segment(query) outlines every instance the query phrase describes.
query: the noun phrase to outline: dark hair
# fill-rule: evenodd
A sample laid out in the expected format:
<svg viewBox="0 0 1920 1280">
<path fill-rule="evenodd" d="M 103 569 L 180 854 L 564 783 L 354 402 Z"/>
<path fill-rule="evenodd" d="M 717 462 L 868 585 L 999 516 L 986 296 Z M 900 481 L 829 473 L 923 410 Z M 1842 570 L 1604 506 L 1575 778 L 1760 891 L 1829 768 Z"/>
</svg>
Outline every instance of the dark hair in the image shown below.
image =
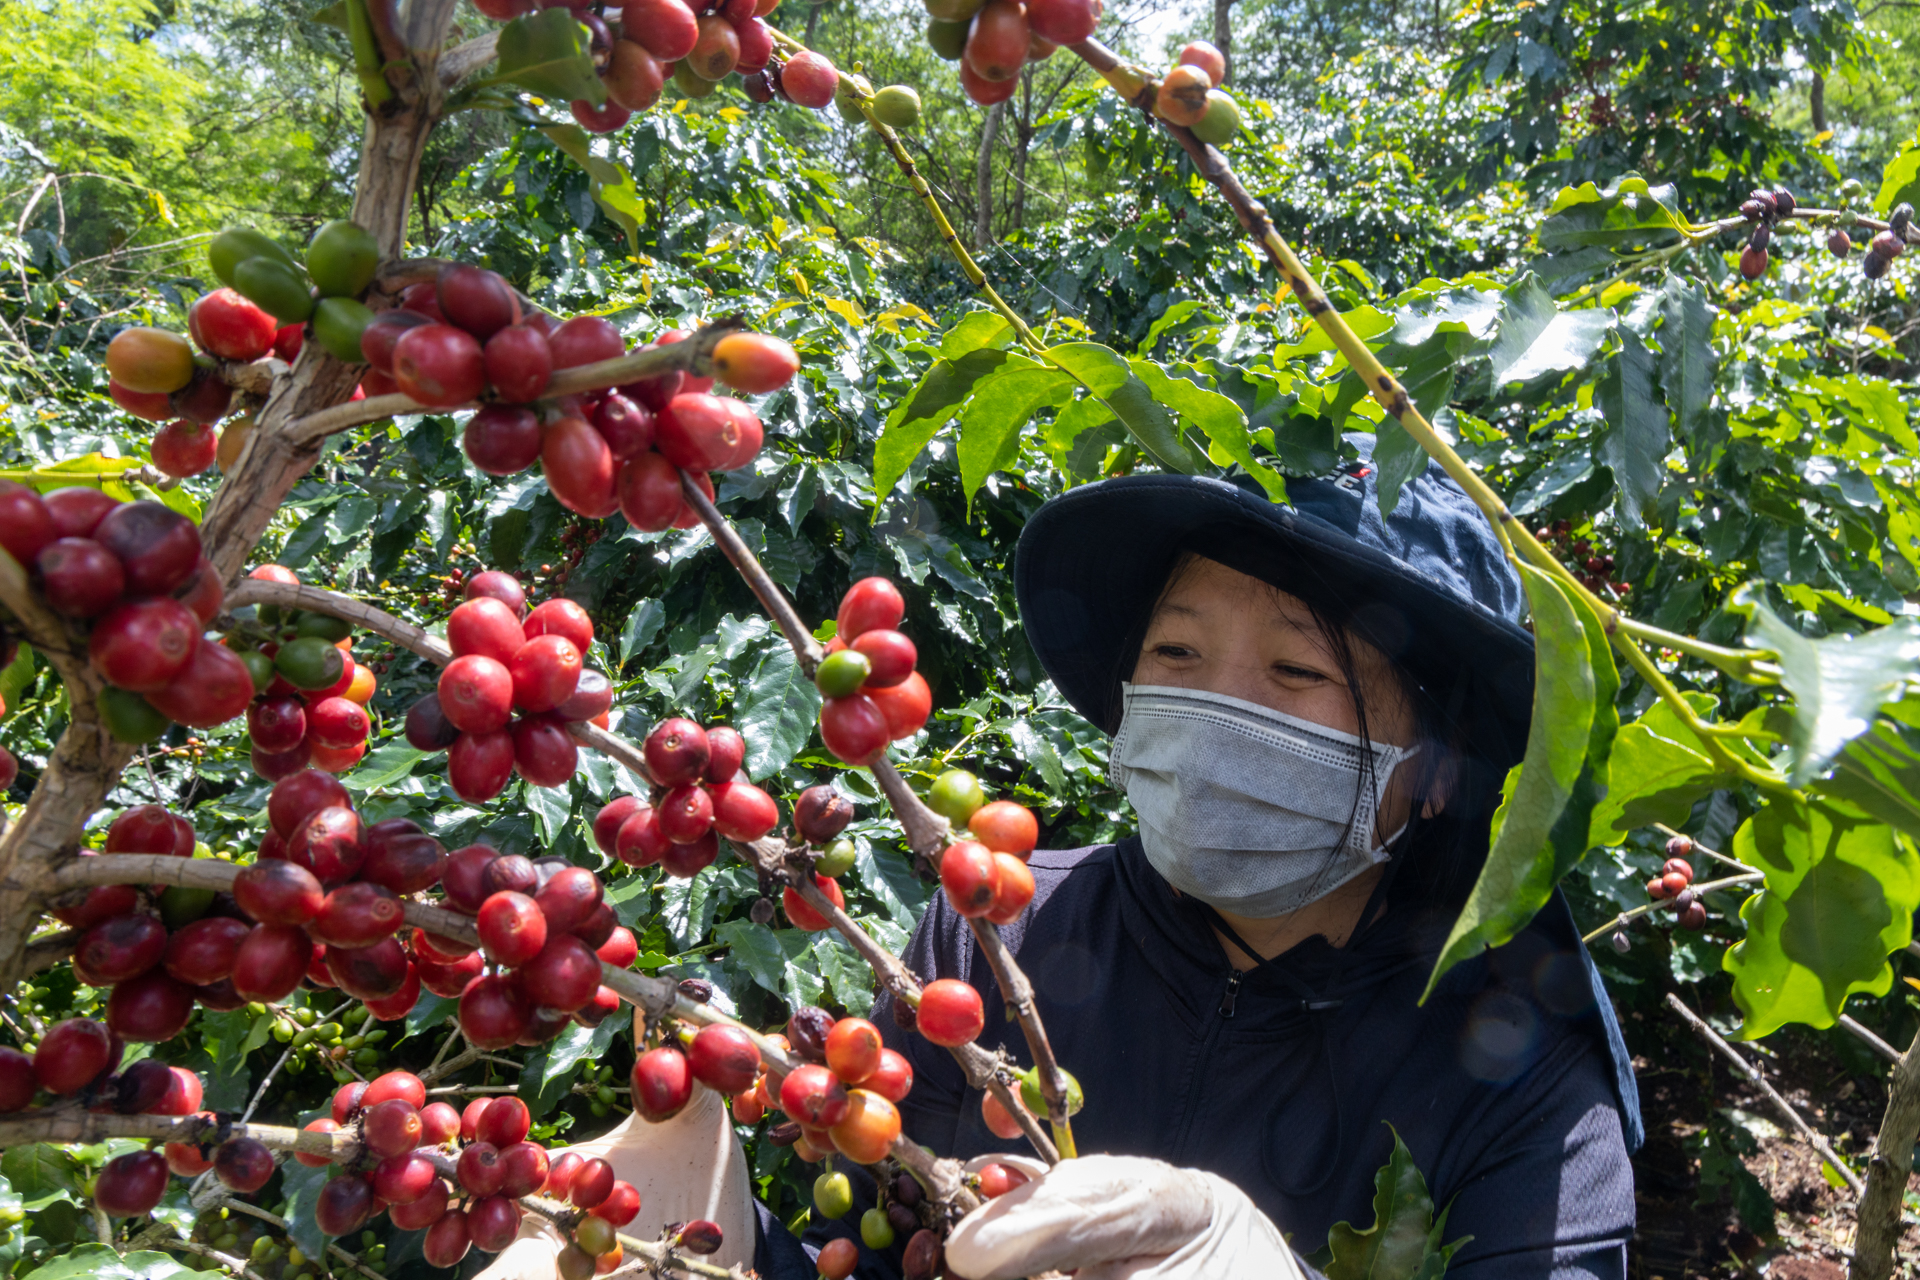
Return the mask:
<svg viewBox="0 0 1920 1280">
<path fill-rule="evenodd" d="M 1495 790 L 1499 783 L 1476 757 L 1460 718 L 1461 707 L 1471 695 L 1469 672 L 1461 671 L 1450 689 L 1434 690 L 1395 655 L 1379 647 L 1390 675 L 1411 711 L 1418 751 L 1407 826 L 1392 843 L 1388 871 L 1392 898 L 1456 909 L 1463 905 L 1485 859 L 1490 838 L 1489 781 Z M 1272 573 L 1250 573 L 1276 596 L 1284 592 L 1300 600 L 1307 608 L 1349 691 L 1365 762 L 1355 781 L 1354 802 L 1345 836 L 1350 836 L 1373 783 L 1367 694 L 1355 657 L 1354 640 L 1371 641 L 1355 616 L 1370 602 L 1353 599 L 1322 575 L 1312 571 L 1288 573 L 1283 586 Z M 1219 531 L 1204 531 L 1184 540 L 1172 553 L 1153 604 L 1131 633 L 1113 684 L 1108 729 L 1116 731 L 1123 711 L 1121 684 L 1130 679 L 1152 620 L 1186 571 L 1199 559 L 1210 559 L 1246 574 L 1241 542 L 1222 557 Z M 1450 773 L 1447 801 L 1431 818 L 1424 814 L 1443 773 Z M 1330 871 L 1337 862 L 1338 846 L 1328 850 L 1326 868 Z"/>
</svg>

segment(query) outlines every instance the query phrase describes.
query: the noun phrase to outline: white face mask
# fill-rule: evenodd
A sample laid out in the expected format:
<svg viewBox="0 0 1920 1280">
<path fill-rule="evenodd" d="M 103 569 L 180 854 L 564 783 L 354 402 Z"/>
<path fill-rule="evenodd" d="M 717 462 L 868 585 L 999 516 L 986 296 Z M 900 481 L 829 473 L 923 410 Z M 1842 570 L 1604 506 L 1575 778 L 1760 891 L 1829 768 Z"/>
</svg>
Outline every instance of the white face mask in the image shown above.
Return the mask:
<svg viewBox="0 0 1920 1280">
<path fill-rule="evenodd" d="M 1379 744 L 1364 745 L 1359 737 L 1229 696 L 1172 687 L 1123 684 L 1124 716 L 1111 748 L 1109 777 L 1126 793 L 1138 817 L 1143 848 L 1150 863 L 1178 890 L 1216 908 L 1256 919 L 1279 916 L 1324 896 L 1389 856 L 1372 842 L 1377 811 L 1396 766 L 1419 750 Z"/>
</svg>

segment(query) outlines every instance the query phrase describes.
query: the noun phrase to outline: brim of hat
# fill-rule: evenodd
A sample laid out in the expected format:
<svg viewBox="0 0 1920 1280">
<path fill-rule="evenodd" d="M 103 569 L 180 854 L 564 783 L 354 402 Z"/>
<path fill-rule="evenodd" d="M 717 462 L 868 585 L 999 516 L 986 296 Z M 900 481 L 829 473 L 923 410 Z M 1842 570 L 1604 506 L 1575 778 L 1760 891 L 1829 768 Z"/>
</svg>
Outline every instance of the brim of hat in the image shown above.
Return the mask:
<svg viewBox="0 0 1920 1280">
<path fill-rule="evenodd" d="M 1470 691 L 1465 705 L 1477 753 L 1504 769 L 1524 754 L 1533 689 L 1533 637 L 1524 629 L 1427 581 L 1403 563 L 1326 522 L 1222 480 L 1153 475 L 1098 482 L 1071 490 L 1041 507 L 1023 528 L 1016 553 L 1015 584 L 1021 618 L 1035 654 L 1063 696 L 1089 721 L 1109 732 L 1117 728 L 1118 683 L 1131 674 L 1134 646 L 1182 544 L 1199 532 L 1226 526 L 1246 529 L 1247 543 L 1233 548 L 1231 567 L 1297 594 L 1340 598 L 1356 616 L 1356 630 L 1410 672 L 1438 700 L 1455 699 L 1464 680 Z"/>
</svg>

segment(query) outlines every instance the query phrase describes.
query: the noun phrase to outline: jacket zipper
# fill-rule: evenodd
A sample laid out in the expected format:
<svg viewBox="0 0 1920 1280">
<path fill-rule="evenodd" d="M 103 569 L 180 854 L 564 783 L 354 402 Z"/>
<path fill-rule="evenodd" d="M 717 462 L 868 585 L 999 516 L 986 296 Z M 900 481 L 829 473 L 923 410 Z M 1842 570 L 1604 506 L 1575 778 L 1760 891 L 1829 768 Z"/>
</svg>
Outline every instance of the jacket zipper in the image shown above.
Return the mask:
<svg viewBox="0 0 1920 1280">
<path fill-rule="evenodd" d="M 1230 971 L 1227 985 L 1218 1012 L 1220 1019 L 1232 1019 L 1235 1015 L 1237 992 L 1242 980 L 1241 972 L 1235 969 Z"/>
<path fill-rule="evenodd" d="M 1171 1133 L 1170 1149 L 1176 1164 L 1184 1158 L 1190 1138 L 1194 1116 L 1206 1107 L 1202 1080 L 1209 1064 L 1214 1061 L 1218 1044 L 1227 1031 L 1221 1023 L 1233 1017 L 1237 991 L 1243 976 L 1238 970 L 1231 970 L 1226 991 L 1219 1007 L 1219 1015 L 1213 1022 L 1206 1024 L 1199 1044 L 1195 1047 L 1191 1061 L 1190 1086 L 1186 1089 L 1182 1108 Z"/>
</svg>

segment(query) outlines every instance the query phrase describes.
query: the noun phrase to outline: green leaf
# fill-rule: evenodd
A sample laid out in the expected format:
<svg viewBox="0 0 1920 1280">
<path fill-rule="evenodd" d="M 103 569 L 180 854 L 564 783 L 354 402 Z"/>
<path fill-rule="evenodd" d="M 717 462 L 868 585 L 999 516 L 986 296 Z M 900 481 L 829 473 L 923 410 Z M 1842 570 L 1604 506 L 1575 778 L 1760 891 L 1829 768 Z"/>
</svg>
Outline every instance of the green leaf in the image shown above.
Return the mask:
<svg viewBox="0 0 1920 1280">
<path fill-rule="evenodd" d="M 968 311 L 942 338 L 938 352 L 945 361 L 953 362 L 972 352 L 984 349 L 1003 349 L 1013 341 L 1016 335 L 1010 323 L 997 312 L 987 309 Z"/>
<path fill-rule="evenodd" d="M 789 646 L 783 643 L 770 646 L 750 677 L 738 703 L 736 725 L 748 744 L 744 771 L 749 778 L 767 778 L 787 765 L 810 738 L 822 702 L 817 689 L 800 667 Z"/>
<path fill-rule="evenodd" d="M 1205 387 L 1190 378 L 1171 375 L 1165 367 L 1143 358 L 1130 361 L 1133 371 L 1156 401 L 1200 429 L 1220 453 L 1214 460 L 1223 464 L 1229 461 L 1237 463 L 1260 484 L 1271 501 L 1284 502 L 1286 495 L 1285 478 L 1253 455 L 1247 419 L 1239 405 L 1226 396 Z"/>
<path fill-rule="evenodd" d="M 605 90 L 594 69 L 590 47 L 590 33 L 562 6 L 512 20 L 502 27 L 497 38 L 498 62 L 495 74 L 478 83 L 487 84 L 512 84 L 538 96 L 563 102 L 585 98 L 598 107 L 605 105 Z"/>
<path fill-rule="evenodd" d="M 1638 175 L 1624 175 L 1603 191 L 1591 183 L 1561 189 L 1536 235 L 1540 247 L 1550 253 L 1598 246 L 1619 252 L 1674 244 L 1687 229 L 1687 222 L 1676 212 L 1677 196 L 1673 186 L 1652 187 Z"/>
<path fill-rule="evenodd" d="M 354 791 L 369 792 L 392 785 L 409 776 L 415 764 L 427 757 L 428 753 L 415 749 L 402 736 L 391 740 L 372 752 L 354 769 L 348 771 L 342 778 L 343 785 Z"/>
<path fill-rule="evenodd" d="M 1519 399 L 1558 385 L 1565 375 L 1586 368 L 1597 355 L 1616 320 L 1610 308 L 1562 311 L 1531 274 L 1524 276 L 1506 291 L 1500 319 L 1500 333 L 1490 350 L 1492 388 Z"/>
<path fill-rule="evenodd" d="M 1884 720 L 1867 733 L 1852 740 L 1834 762 L 1833 774 L 1811 785 L 1820 794 L 1844 801 L 1920 840 L 1920 736 Z"/>
<path fill-rule="evenodd" d="M 1910 682 L 1920 682 L 1920 619 L 1905 616 L 1884 627 L 1855 636 L 1837 634 L 1818 640 L 1808 639 L 1775 615 L 1764 603 L 1759 585 L 1751 583 L 1736 593 L 1731 609 L 1748 613 L 1747 644 L 1779 653 L 1783 687 L 1795 697 L 1789 736 L 1792 758 L 1789 780 L 1796 787 L 1804 786 L 1854 738 L 1870 729 L 1877 709 L 1899 697 Z"/>
<path fill-rule="evenodd" d="M 1671 441 L 1667 411 L 1653 396 L 1654 358 L 1637 334 L 1623 328 L 1621 334 L 1623 345 L 1596 389 L 1596 401 L 1611 428 L 1598 441 L 1598 458 L 1612 469 L 1618 490 L 1617 509 L 1627 530 L 1642 530 L 1657 504 Z"/>
<path fill-rule="evenodd" d="M 1455 335 L 1438 331 L 1410 352 L 1400 380 L 1414 406 L 1431 422 L 1447 404 L 1453 389 L 1458 360 Z M 1376 474 L 1376 500 L 1383 519 L 1394 512 L 1402 486 L 1425 470 L 1428 459 L 1425 451 L 1398 421 L 1387 414 L 1377 426 L 1372 460 Z"/>
<path fill-rule="evenodd" d="M 783 995 L 781 981 L 785 966 L 785 956 L 770 929 L 745 919 L 736 919 L 717 926 L 713 931 L 714 940 L 728 947 L 732 958 L 740 963 L 759 986 L 777 996 Z"/>
<path fill-rule="evenodd" d="M 664 603 L 656 599 L 646 599 L 637 603 L 629 614 L 619 636 L 621 666 L 627 664 L 657 636 L 667 617 Z"/>
<path fill-rule="evenodd" d="M 1713 314 L 1698 283 L 1677 273 L 1667 276 L 1661 299 L 1660 356 L 1660 382 L 1665 399 L 1683 436 L 1696 440 L 1707 425 L 1717 358 L 1712 346 Z"/>
<path fill-rule="evenodd" d="M 524 807 L 535 819 L 540 830 L 543 843 L 550 847 L 558 842 L 572 811 L 570 794 L 565 784 L 558 788 L 538 786 L 529 782 L 522 790 L 521 797 Z"/>
<path fill-rule="evenodd" d="M 1668 710 L 1662 702 L 1639 720 L 1621 728 L 1614 742 L 1608 766 L 1606 798 L 1592 809 L 1587 840 L 1589 847 L 1618 845 L 1633 829 L 1659 822 L 1675 827 L 1682 824 L 1699 798 L 1733 781 L 1721 773 L 1691 735 L 1672 735 L 1658 713 Z"/>
<path fill-rule="evenodd" d="M 1062 404 L 1071 396 L 1075 383 L 1072 376 L 1054 368 L 1003 368 L 980 382 L 962 413 L 957 454 L 964 496 L 968 504 L 989 475 L 1010 465 L 1018 456 L 1022 430 L 1040 408 Z"/>
<path fill-rule="evenodd" d="M 1725 953 L 1722 966 L 1734 979 L 1734 997 L 1745 1015 L 1744 1037 L 1758 1038 L 1789 1022 L 1832 1027 L 1851 993 L 1887 994 L 1895 976 L 1886 957 L 1911 942 L 1914 912 L 1920 908 L 1920 856 L 1889 827 L 1834 801 L 1772 798 L 1734 834 L 1732 855 L 1766 872 L 1765 887 L 1745 900 L 1740 912 L 1748 936 Z"/>
<path fill-rule="evenodd" d="M 1104 399 L 1137 442 L 1163 467 L 1187 474 L 1197 474 L 1202 468 L 1181 439 L 1174 418 L 1154 398 L 1144 382 L 1138 377 L 1130 374 L 1127 382 Z"/>
<path fill-rule="evenodd" d="M 539 1086 L 542 1092 L 571 1071 L 584 1058 L 599 1059 L 605 1056 L 620 1022 L 620 1018 L 608 1016 L 592 1029 L 572 1022 L 549 1044 Z"/>
<path fill-rule="evenodd" d="M 1520 566 L 1534 624 L 1536 669 L 1534 704 L 1525 759 L 1508 775 L 1502 805 L 1495 815 L 1493 843 L 1480 876 L 1454 926 L 1421 999 L 1431 994 L 1444 972 L 1484 948 L 1507 942 L 1549 897 L 1556 880 L 1555 836 L 1587 763 L 1595 717 L 1596 682 L 1587 626 L 1576 606 L 1548 574 L 1524 564 Z"/>
<path fill-rule="evenodd" d="M 27 1280 L 78 1280 L 82 1276 L 94 1280 L 167 1280 L 171 1277 L 194 1274 L 170 1256 L 156 1251 L 137 1250 L 121 1254 L 104 1244 L 89 1243 L 80 1245 L 28 1274 Z"/>
<path fill-rule="evenodd" d="M 73 1157 L 63 1148 L 52 1144 L 36 1143 L 10 1147 L 0 1154 L 0 1172 L 22 1200 L 27 1212 L 36 1212 L 55 1202 L 79 1203 L 83 1197 L 79 1167 Z"/>
<path fill-rule="evenodd" d="M 906 398 L 901 401 L 888 416 L 875 450 L 873 477 L 876 519 L 884 500 L 938 431 L 972 392 L 977 381 L 999 370 L 1008 360 L 1007 352 L 982 346 L 953 358 L 937 360 Z M 975 316 L 994 314 L 975 312 L 957 327 L 954 334 L 971 325 L 976 331 L 984 326 L 973 322 Z"/>
<path fill-rule="evenodd" d="M 1097 398 L 1106 399 L 1127 384 L 1132 374 L 1128 361 L 1113 349 L 1094 342 L 1073 342 L 1048 348 L 1045 354 L 1047 362 L 1065 370 L 1087 387 Z"/>
<path fill-rule="evenodd" d="M 1374 1224 L 1361 1231 L 1342 1221 L 1330 1228 L 1325 1251 L 1313 1260 L 1327 1280 L 1408 1280 L 1420 1276 L 1441 1274 L 1454 1251 L 1472 1239 L 1471 1235 L 1445 1245 L 1439 1245 L 1447 1214 L 1443 1211 L 1436 1222 L 1432 1197 L 1402 1138 L 1394 1131 L 1394 1147 L 1388 1162 L 1375 1173 Z"/>
<path fill-rule="evenodd" d="M 1881 186 L 1875 198 L 1875 207 L 1885 217 L 1895 205 L 1903 202 L 1920 204 L 1920 137 L 1908 143 L 1903 151 L 1894 157 L 1884 168 Z"/>
<path fill-rule="evenodd" d="M 609 160 L 592 154 L 590 136 L 576 124 L 540 128 L 540 132 L 552 141 L 588 174 L 590 193 L 607 215 L 625 231 L 630 252 L 639 255 L 638 228 L 646 213 L 645 206 L 630 172 Z M 542 17 L 558 13 L 565 14 L 571 23 L 571 11 L 564 8 L 543 10 Z M 592 82 L 597 86 L 599 80 L 595 75 Z"/>
</svg>

